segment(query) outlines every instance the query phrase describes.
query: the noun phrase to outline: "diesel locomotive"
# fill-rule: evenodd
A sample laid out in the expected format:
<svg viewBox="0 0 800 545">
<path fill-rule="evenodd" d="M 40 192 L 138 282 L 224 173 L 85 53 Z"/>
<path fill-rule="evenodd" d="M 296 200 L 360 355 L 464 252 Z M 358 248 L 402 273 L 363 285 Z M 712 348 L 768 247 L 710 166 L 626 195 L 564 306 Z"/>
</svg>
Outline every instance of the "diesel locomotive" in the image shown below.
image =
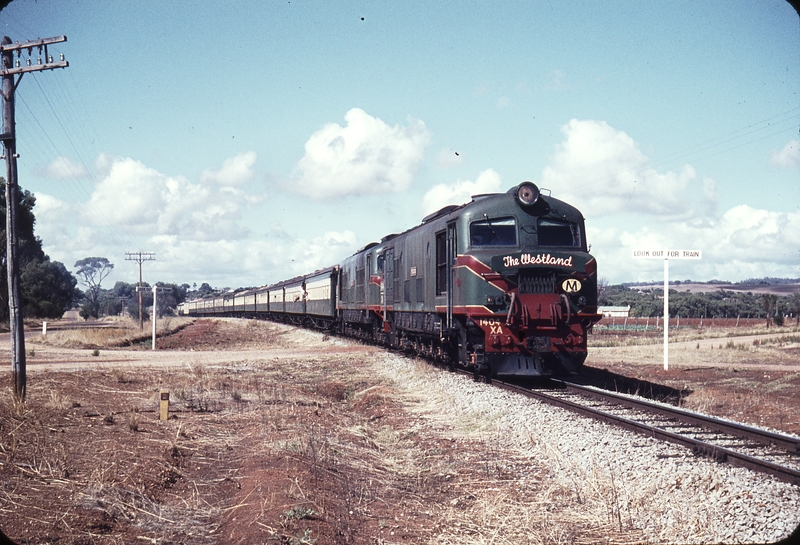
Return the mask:
<svg viewBox="0 0 800 545">
<path fill-rule="evenodd" d="M 545 376 L 578 373 L 587 355 L 587 333 L 601 317 L 597 312 L 597 267 L 587 245 L 584 218 L 575 207 L 540 192 L 534 183 L 524 182 L 504 193 L 476 195 L 468 204 L 447 206 L 423 219 L 421 224 L 402 233 L 385 236 L 334 266 L 268 286 L 184 303 L 179 311 L 192 316 L 229 316 L 260 317 L 328 330 L 415 353 L 475 371 L 476 376 Z"/>
</svg>

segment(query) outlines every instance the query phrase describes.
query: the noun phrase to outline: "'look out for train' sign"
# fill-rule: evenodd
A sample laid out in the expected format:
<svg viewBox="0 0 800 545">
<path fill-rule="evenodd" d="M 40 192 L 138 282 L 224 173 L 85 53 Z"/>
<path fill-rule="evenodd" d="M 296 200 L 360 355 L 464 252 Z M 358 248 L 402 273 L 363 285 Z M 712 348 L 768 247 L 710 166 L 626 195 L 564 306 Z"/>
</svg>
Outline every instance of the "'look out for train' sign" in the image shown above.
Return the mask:
<svg viewBox="0 0 800 545">
<path fill-rule="evenodd" d="M 702 252 L 699 250 L 679 250 L 657 249 L 641 249 L 633 251 L 633 258 L 655 258 L 664 260 L 664 285 L 663 289 L 664 311 L 664 369 L 668 371 L 668 340 L 669 318 L 669 259 L 702 259 Z"/>
<path fill-rule="evenodd" d="M 702 252 L 699 250 L 675 250 L 653 249 L 643 249 L 639 250 L 633 250 L 633 258 L 647 258 L 670 259 L 702 259 Z"/>
</svg>

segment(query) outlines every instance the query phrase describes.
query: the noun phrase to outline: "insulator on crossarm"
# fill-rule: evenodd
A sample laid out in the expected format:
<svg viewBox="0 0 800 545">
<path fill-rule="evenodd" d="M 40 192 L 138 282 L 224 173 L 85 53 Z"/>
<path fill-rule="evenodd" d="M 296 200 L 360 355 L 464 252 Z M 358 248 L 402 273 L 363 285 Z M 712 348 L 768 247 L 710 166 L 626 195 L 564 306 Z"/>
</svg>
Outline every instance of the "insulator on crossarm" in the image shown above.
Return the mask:
<svg viewBox="0 0 800 545">
<path fill-rule="evenodd" d="M 53 62 L 53 58 L 51 54 L 50 56 L 49 54 L 47 62 L 50 63 L 52 63 Z"/>
<path fill-rule="evenodd" d="M 26 59 L 26 64 L 27 66 L 31 66 L 31 59 L 29 58 Z"/>
<path fill-rule="evenodd" d="M 65 57 L 63 53 L 61 53 L 60 56 L 60 61 L 62 61 L 62 63 L 65 59 Z"/>
<path fill-rule="evenodd" d="M 15 66 L 18 67 L 20 67 L 20 61 L 18 58 L 15 62 Z"/>
<path fill-rule="evenodd" d="M 38 64 L 41 65 L 42 63 L 42 58 L 40 57 L 38 57 Z"/>
</svg>

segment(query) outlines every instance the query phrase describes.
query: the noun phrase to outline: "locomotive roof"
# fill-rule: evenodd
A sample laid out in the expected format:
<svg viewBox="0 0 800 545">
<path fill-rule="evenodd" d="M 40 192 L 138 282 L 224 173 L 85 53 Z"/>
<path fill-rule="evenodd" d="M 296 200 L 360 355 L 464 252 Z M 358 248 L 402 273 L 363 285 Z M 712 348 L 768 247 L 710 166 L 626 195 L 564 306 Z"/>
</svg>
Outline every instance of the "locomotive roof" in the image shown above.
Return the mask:
<svg viewBox="0 0 800 545">
<path fill-rule="evenodd" d="M 372 242 L 351 255 L 357 255 L 379 244 L 385 243 L 397 237 L 419 228 L 436 220 L 450 215 L 456 212 L 463 212 L 479 204 L 490 205 L 492 200 L 496 199 L 499 206 L 506 201 L 506 196 L 514 195 L 519 186 L 515 186 L 504 193 L 489 193 L 473 195 L 468 203 L 457 205 L 448 205 L 424 217 L 420 224 L 416 225 L 401 233 L 395 233 L 384 236 L 380 243 Z M 575 207 L 548 194 L 539 196 L 538 202 L 528 210 L 518 207 L 527 213 L 538 216 L 547 216 L 571 219 L 575 221 L 583 218 L 581 212 Z"/>
</svg>

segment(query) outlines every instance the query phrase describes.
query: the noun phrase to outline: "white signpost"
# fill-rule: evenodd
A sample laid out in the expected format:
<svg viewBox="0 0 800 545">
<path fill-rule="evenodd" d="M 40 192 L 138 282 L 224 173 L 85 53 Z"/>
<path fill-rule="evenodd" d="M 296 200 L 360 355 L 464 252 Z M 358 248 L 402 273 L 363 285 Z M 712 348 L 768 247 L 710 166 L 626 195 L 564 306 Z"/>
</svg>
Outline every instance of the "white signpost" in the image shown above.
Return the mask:
<svg viewBox="0 0 800 545">
<path fill-rule="evenodd" d="M 664 259 L 664 318 L 663 350 L 664 352 L 664 370 L 668 370 L 668 335 L 669 313 L 669 259 L 693 259 L 697 260 L 702 259 L 702 252 L 698 250 L 673 250 L 653 249 L 633 250 L 633 258 L 641 258 Z"/>
<path fill-rule="evenodd" d="M 152 350 L 156 350 L 157 322 L 157 293 L 170 291 L 165 287 L 158 287 L 154 285 L 152 288 L 142 287 L 137 287 L 137 292 L 151 289 L 153 294 L 153 302 L 152 325 Z M 141 317 L 143 310 L 140 306 L 139 311 Z"/>
</svg>

